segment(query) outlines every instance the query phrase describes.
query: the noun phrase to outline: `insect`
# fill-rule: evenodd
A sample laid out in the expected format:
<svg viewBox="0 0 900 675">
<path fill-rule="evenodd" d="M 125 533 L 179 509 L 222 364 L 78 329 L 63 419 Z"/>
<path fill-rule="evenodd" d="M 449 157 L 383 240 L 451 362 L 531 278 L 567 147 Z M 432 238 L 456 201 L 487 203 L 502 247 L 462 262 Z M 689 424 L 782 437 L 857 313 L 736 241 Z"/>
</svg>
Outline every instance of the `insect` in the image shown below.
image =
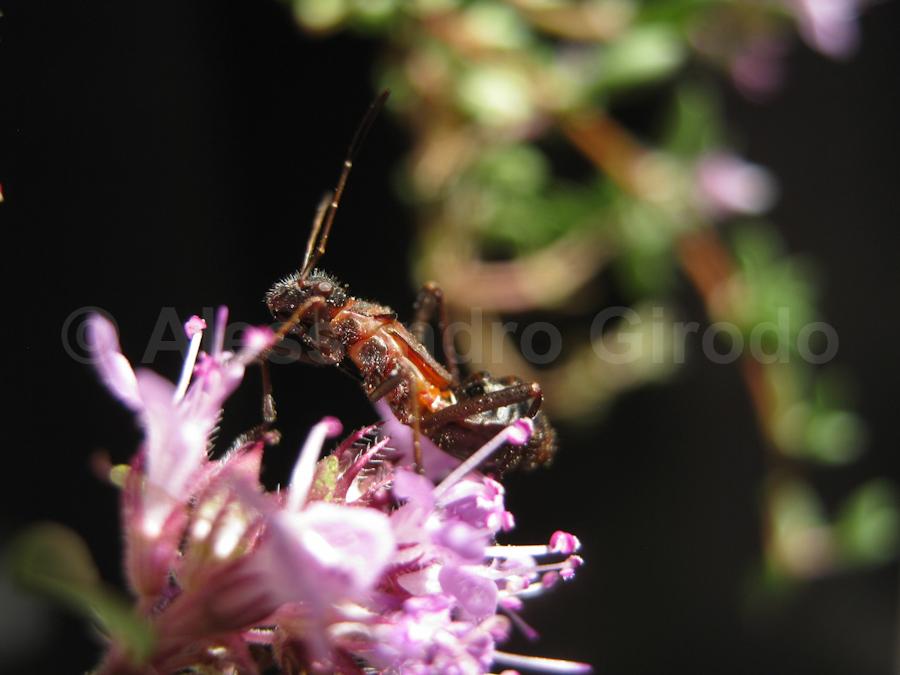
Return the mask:
<svg viewBox="0 0 900 675">
<path fill-rule="evenodd" d="M 389 93 L 384 91 L 371 105 L 352 140 L 336 187 L 319 204 L 300 270 L 274 284 L 264 298 L 273 317 L 281 323 L 277 336 L 296 335 L 307 351 L 304 361 L 353 369 L 361 376 L 363 390 L 372 402 L 384 399 L 400 422 L 414 428 L 416 464 L 421 469 L 420 433 L 446 452 L 463 460 L 507 425 L 524 416 L 532 417 L 536 431 L 525 446 L 508 446 L 494 455 L 485 469 L 501 474 L 515 468 L 531 469 L 550 462 L 556 450 L 556 433 L 541 411 L 543 396 L 538 383 L 525 383 L 517 377 L 496 378 L 483 371 L 461 378 L 452 337 L 447 328 L 447 315 L 441 289 L 431 282 L 423 287 L 416 302 L 415 317 L 409 328 L 400 323 L 391 307 L 353 297 L 347 286 L 316 266 L 323 254 L 354 160 L 365 137 Z M 423 345 L 424 335 L 430 321 L 436 320 L 447 366 L 442 365 Z"/>
</svg>

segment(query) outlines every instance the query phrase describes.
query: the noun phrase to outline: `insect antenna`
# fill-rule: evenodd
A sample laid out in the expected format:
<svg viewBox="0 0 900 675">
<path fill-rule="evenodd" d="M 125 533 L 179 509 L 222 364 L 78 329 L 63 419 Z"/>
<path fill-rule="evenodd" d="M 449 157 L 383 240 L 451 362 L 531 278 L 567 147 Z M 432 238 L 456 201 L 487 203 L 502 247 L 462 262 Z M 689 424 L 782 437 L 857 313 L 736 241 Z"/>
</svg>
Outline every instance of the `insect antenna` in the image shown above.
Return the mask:
<svg viewBox="0 0 900 675">
<path fill-rule="evenodd" d="M 308 240 L 298 282 L 304 281 L 325 252 L 331 229 L 354 161 L 368 134 L 390 93 L 388 90 L 383 90 L 371 104 L 355 133 L 349 146 L 338 182 L 334 190 L 325 194 L 317 209 L 313 227 Z"/>
<path fill-rule="evenodd" d="M 383 90 L 371 104 L 355 133 L 349 146 L 338 182 L 334 190 L 325 194 L 318 206 L 311 233 L 307 242 L 304 259 L 296 280 L 298 286 L 302 285 L 326 250 L 328 238 L 354 161 L 368 133 L 390 94 L 389 90 Z M 301 321 L 304 315 L 310 311 L 317 311 L 323 302 L 321 297 L 313 296 L 299 306 L 288 320 L 282 324 L 276 332 L 276 337 L 280 340 Z"/>
<path fill-rule="evenodd" d="M 318 204 L 312 228 L 306 244 L 306 249 L 298 280 L 302 282 L 306 277 L 312 268 L 309 264 L 317 238 L 326 214 L 334 200 L 333 197 L 335 193 L 332 191 L 328 191 L 323 196 Z"/>
</svg>

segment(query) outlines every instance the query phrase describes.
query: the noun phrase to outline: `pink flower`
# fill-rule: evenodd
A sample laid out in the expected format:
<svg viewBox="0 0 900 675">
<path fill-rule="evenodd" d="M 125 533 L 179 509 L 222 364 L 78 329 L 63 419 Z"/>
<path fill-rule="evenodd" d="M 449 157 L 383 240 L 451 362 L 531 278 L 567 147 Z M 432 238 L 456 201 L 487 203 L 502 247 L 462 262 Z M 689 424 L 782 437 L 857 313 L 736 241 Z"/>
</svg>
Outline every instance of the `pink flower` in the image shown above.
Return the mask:
<svg viewBox="0 0 900 675">
<path fill-rule="evenodd" d="M 344 619 L 341 606 L 365 601 L 393 556 L 396 547 L 388 516 L 376 508 L 350 506 L 342 501 L 330 502 L 307 499 L 312 490 L 316 464 L 324 440 L 340 433 L 341 425 L 335 418 L 325 418 L 312 429 L 296 463 L 285 503 L 265 515 L 265 532 L 258 547 L 244 566 L 259 578 L 258 586 L 266 589 L 268 598 L 279 606 L 288 605 L 288 612 L 295 616 L 299 605 L 303 616 L 304 636 L 299 640 L 319 664 L 331 663 L 333 658 L 328 632 L 330 624 Z"/>
<path fill-rule="evenodd" d="M 774 201 L 776 193 L 776 187 L 773 179 L 765 169 L 730 153 L 720 151 L 706 154 L 699 159 L 696 168 L 697 195 L 701 209 L 711 218 L 720 219 L 736 214 L 759 214 L 769 209 Z"/>
<path fill-rule="evenodd" d="M 764 100 L 778 90 L 784 79 L 784 59 L 787 48 L 785 41 L 778 37 L 763 34 L 752 38 L 731 57 L 728 67 L 735 86 L 743 95 L 752 100 Z"/>
<path fill-rule="evenodd" d="M 801 36 L 811 47 L 828 56 L 839 59 L 846 58 L 853 54 L 859 43 L 859 29 L 857 21 L 860 5 L 859 0 L 787 0 L 796 17 Z"/>
<path fill-rule="evenodd" d="M 441 596 L 430 596 L 424 598 L 414 597 L 405 601 L 402 610 L 387 616 L 384 621 L 378 623 L 371 632 L 371 650 L 366 652 L 368 659 L 377 667 L 386 671 L 416 674 L 440 673 L 481 674 L 489 669 L 494 657 L 494 643 L 506 639 L 510 630 L 510 621 L 504 617 L 493 616 L 481 622 L 453 620 L 453 601 Z"/>
<path fill-rule="evenodd" d="M 140 459 L 131 469 L 136 472 L 129 481 L 124 499 L 128 518 L 126 525 L 135 535 L 130 538 L 131 578 L 136 590 L 155 593 L 165 581 L 166 558 L 176 553 L 178 531 L 183 518 L 183 507 L 192 496 L 192 484 L 206 465 L 210 433 L 216 426 L 223 403 L 242 379 L 245 365 L 259 354 L 260 343 L 236 355 L 222 351 L 218 338 L 212 355 L 203 354 L 194 372 L 203 333 L 203 321 L 193 316 L 186 324 L 190 345 L 177 386 L 150 370 L 140 368 L 136 373 L 121 352 L 114 327 L 106 318 L 95 314 L 88 319 L 88 343 L 101 379 L 115 396 L 137 414 L 145 436 Z M 152 554 L 135 554 L 152 564 L 136 564 L 133 547 L 155 549 Z M 224 333 L 227 312 L 223 307 L 219 312 L 216 329 L 219 336 Z"/>
<path fill-rule="evenodd" d="M 384 423 L 382 430 L 385 436 L 390 437 L 392 445 L 402 454 L 398 459 L 398 463 L 409 465 L 413 464 L 413 429 L 399 422 L 384 399 L 380 399 L 373 405 Z M 435 481 L 449 474 L 451 470 L 460 464 L 460 460 L 444 452 L 433 443 L 426 436 L 420 436 L 420 444 L 423 455 L 423 467 L 428 478 Z"/>
<path fill-rule="evenodd" d="M 498 482 L 472 471 L 505 443 L 526 444 L 533 430 L 530 420 L 523 419 L 509 426 L 436 485 L 425 477 L 401 468 L 395 469 L 393 495 L 402 505 L 390 514 L 398 546 L 393 565 L 388 569 L 382 586 L 387 592 L 373 609 L 379 618 L 374 625 L 359 629 L 353 653 L 393 672 L 427 673 L 434 672 L 483 673 L 495 659 L 496 643 L 506 639 L 511 621 L 508 615 L 529 634 L 533 632 L 515 613 L 519 598 L 541 592 L 551 576 L 559 578 L 564 569 L 568 580 L 577 564 L 567 559 L 557 563 L 537 564 L 536 558 L 572 553 L 581 545 L 573 535 L 555 532 L 550 545 L 497 547 L 492 544 L 497 533 L 512 528 L 514 519 L 504 506 L 504 489 Z M 585 665 L 547 659 L 560 672 L 582 672 Z M 529 657 L 516 656 L 524 664 Z"/>
<path fill-rule="evenodd" d="M 88 335 L 101 378 L 114 395 L 137 414 L 146 437 L 128 472 L 122 496 L 128 576 L 138 597 L 136 610 L 152 622 L 156 648 L 146 667 L 156 673 L 198 668 L 211 672 L 257 672 L 252 643 L 268 650 L 272 660 L 285 671 L 325 672 L 486 673 L 494 663 L 559 672 L 585 672 L 587 665 L 498 652 L 514 625 L 531 637 L 537 634 L 517 614 L 524 600 L 572 577 L 582 561 L 575 553 L 581 545 L 575 536 L 558 530 L 545 545 L 497 546 L 495 538 L 515 525 L 505 506 L 503 485 L 477 471 L 504 444 L 526 444 L 534 430 L 530 418 L 517 420 L 463 462 L 449 457 L 423 437 L 427 475 L 413 472 L 410 431 L 385 410 L 386 423 L 359 430 L 322 457 L 325 442 L 341 433 L 341 422 L 328 416 L 312 428 L 300 452 L 285 491 L 266 492 L 258 481 L 265 435 L 249 435 L 218 460 L 207 457 L 208 440 L 224 402 L 243 377 L 245 366 L 273 343 L 268 329 L 250 329 L 243 350 L 234 355 L 221 348 L 227 311 L 221 309 L 217 318 L 210 354 L 199 351 L 205 325 L 195 317 L 184 326 L 191 343 L 177 385 L 147 370 L 133 371 L 120 350 L 115 330 L 105 318 L 92 316 Z M 119 645 L 112 645 L 98 673 L 136 672 Z"/>
</svg>

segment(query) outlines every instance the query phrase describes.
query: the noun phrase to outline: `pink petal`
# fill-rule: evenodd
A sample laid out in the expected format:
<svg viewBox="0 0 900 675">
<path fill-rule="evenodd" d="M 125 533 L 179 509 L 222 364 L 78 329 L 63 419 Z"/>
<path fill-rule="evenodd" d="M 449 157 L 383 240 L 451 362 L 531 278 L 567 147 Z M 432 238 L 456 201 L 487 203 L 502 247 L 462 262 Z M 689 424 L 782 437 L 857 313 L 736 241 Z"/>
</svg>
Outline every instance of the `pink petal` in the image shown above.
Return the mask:
<svg viewBox="0 0 900 675">
<path fill-rule="evenodd" d="M 396 499 L 406 501 L 426 510 L 434 509 L 433 484 L 426 478 L 409 470 L 398 469 L 395 473 L 393 482 L 392 493 Z"/>
<path fill-rule="evenodd" d="M 173 402 L 174 384 L 152 371 L 141 369 L 136 376 L 141 399 L 145 403 L 141 421 L 147 438 L 146 471 L 147 480 L 145 514 L 150 532 L 155 531 L 164 521 L 171 509 L 186 502 L 191 494 L 191 480 L 205 462 L 209 435 L 216 424 L 217 415 L 199 415 Z"/>
<path fill-rule="evenodd" d="M 413 503 L 407 503 L 391 513 L 390 520 L 396 541 L 402 544 L 408 544 L 423 543 L 429 540 L 425 527 L 430 515 L 429 511 L 421 508 Z"/>
<path fill-rule="evenodd" d="M 456 598 L 462 608 L 475 619 L 483 619 L 496 613 L 498 598 L 498 590 L 494 581 L 462 567 L 444 566 L 439 575 L 439 580 L 445 592 Z"/>
<path fill-rule="evenodd" d="M 419 570 L 402 575 L 397 578 L 397 582 L 399 586 L 414 596 L 419 596 L 428 597 L 435 596 L 442 591 L 439 576 L 442 566 L 435 564 Z"/>
<path fill-rule="evenodd" d="M 239 357 L 242 362 L 246 363 L 254 359 L 262 352 L 274 344 L 275 340 L 275 334 L 270 327 L 264 327 L 250 326 L 242 333 L 242 348 Z"/>
<path fill-rule="evenodd" d="M 811 47 L 832 58 L 846 58 L 853 54 L 859 44 L 858 7 L 856 0 L 793 0 L 792 4 L 797 17 L 799 30 L 803 38 Z"/>
<path fill-rule="evenodd" d="M 489 542 L 490 535 L 488 531 L 475 528 L 465 523 L 458 521 L 448 521 L 434 534 L 434 543 L 452 551 L 465 560 L 472 562 L 477 562 L 483 559 L 485 550 Z"/>
<path fill-rule="evenodd" d="M 140 410 L 143 405 L 139 395 L 135 375 L 128 361 L 121 352 L 115 327 L 107 318 L 99 314 L 92 314 L 87 321 L 87 333 L 88 347 L 94 358 L 94 364 L 105 386 L 123 403 L 132 410 Z"/>
<path fill-rule="evenodd" d="M 769 209 L 775 200 L 776 192 L 776 185 L 770 174 L 764 169 L 733 154 L 722 152 L 714 152 L 703 156 L 697 164 L 696 177 L 701 200 L 712 217 L 720 218 L 734 214 L 759 214 Z"/>
<path fill-rule="evenodd" d="M 301 512 L 279 512 L 271 518 L 264 544 L 266 554 L 260 564 L 269 569 L 267 577 L 274 588 L 288 601 L 305 601 L 320 605 L 331 604 L 354 596 L 371 588 L 381 575 L 395 549 L 394 539 L 387 516 L 373 509 L 351 507 L 315 501 Z"/>
<path fill-rule="evenodd" d="M 384 421 L 382 433 L 391 438 L 391 446 L 397 449 L 404 457 L 399 462 L 408 466 L 412 465 L 414 452 L 413 433 L 412 428 L 399 422 L 390 409 L 387 403 L 382 399 L 375 403 L 374 407 Z M 428 437 L 422 436 L 420 441 L 423 457 L 423 467 L 427 478 L 435 482 L 443 478 L 459 465 L 461 461 L 439 449 Z"/>
<path fill-rule="evenodd" d="M 200 416 L 206 417 L 217 416 L 225 401 L 241 382 L 245 371 L 245 365 L 236 359 L 229 359 L 226 363 L 219 358 L 202 354 L 196 369 L 195 377 L 183 400 L 186 408 L 190 409 Z"/>
</svg>

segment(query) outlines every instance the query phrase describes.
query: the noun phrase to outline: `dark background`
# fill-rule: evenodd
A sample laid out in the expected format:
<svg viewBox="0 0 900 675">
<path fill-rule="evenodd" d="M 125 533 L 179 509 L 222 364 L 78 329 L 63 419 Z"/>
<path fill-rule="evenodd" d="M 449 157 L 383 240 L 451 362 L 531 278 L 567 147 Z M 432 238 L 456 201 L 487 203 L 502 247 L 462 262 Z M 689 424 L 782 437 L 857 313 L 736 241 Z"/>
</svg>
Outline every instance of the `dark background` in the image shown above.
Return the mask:
<svg viewBox="0 0 900 675">
<path fill-rule="evenodd" d="M 120 584 L 116 493 L 95 479 L 87 463 L 92 451 L 106 448 L 116 461 L 126 461 L 139 439 L 130 417 L 62 346 L 76 335 L 63 330 L 67 318 L 87 305 L 106 309 L 119 323 L 125 353 L 139 360 L 162 307 L 174 307 L 181 317 L 224 302 L 241 321 L 266 322 L 261 296 L 273 280 L 297 265 L 316 201 L 335 179 L 344 147 L 373 93 L 369 84 L 375 45 L 349 36 L 317 41 L 298 33 L 285 9 L 268 0 L 237 2 L 166 0 L 157 3 L 32 1 L 5 6 L 2 27 L 2 213 L 8 314 L 10 393 L 17 406 L 8 410 L 1 531 L 4 537 L 37 518 L 64 522 L 85 536 L 106 579 Z M 761 556 L 757 497 L 763 472 L 762 447 L 737 369 L 705 363 L 697 354 L 673 382 L 625 396 L 606 419 L 587 431 L 565 430 L 555 469 L 509 480 L 509 504 L 520 524 L 514 539 L 540 542 L 557 527 L 580 534 L 587 564 L 576 581 L 529 605 L 524 615 L 544 636 L 531 653 L 589 660 L 602 673 L 782 673 L 887 674 L 897 667 L 898 565 L 809 582 L 775 602 L 751 603 L 746 594 Z M 832 506 L 866 478 L 900 474 L 897 405 L 898 177 L 897 4 L 871 7 L 863 21 L 863 48 L 852 62 L 837 65 L 800 47 L 791 55 L 788 88 L 765 107 L 729 98 L 728 115 L 750 158 L 773 168 L 783 193 L 774 215 L 792 251 L 810 253 L 824 278 L 823 312 L 840 333 L 839 363 L 859 379 L 859 409 L 871 427 L 868 453 L 849 468 L 814 471 L 813 479 Z M 414 296 L 407 272 L 412 222 L 394 195 L 390 176 L 407 140 L 389 116 L 382 116 L 359 161 L 327 255 L 329 267 L 360 294 L 391 304 L 404 315 Z M 95 663 L 99 647 L 79 620 L 15 596 L 3 585 L 0 668 L 22 673 L 81 672 Z M 282 480 L 306 428 L 324 414 L 338 414 L 349 427 L 372 419 L 357 385 L 329 370 L 285 366 L 274 372 L 286 441 L 267 455 L 267 479 Z M 253 372 L 226 412 L 222 442 L 256 422 L 257 374 Z M 168 352 L 153 365 L 174 377 L 181 357 Z M 684 302 L 700 316 L 699 305 L 684 285 Z"/>
</svg>

